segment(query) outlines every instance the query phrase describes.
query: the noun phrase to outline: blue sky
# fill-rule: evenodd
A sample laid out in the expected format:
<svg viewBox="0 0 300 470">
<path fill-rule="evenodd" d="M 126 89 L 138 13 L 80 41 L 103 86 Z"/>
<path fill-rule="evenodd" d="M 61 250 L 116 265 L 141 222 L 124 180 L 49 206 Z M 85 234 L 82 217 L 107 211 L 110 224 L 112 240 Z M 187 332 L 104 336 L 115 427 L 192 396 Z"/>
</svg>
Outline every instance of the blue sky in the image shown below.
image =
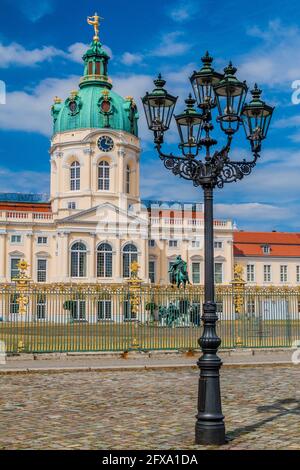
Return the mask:
<svg viewBox="0 0 300 470">
<path fill-rule="evenodd" d="M 51 135 L 50 107 L 55 95 L 65 98 L 77 84 L 83 69 L 81 57 L 92 36 L 91 27 L 86 24 L 86 17 L 97 11 L 103 18 L 99 36 L 112 55 L 109 70 L 116 91 L 124 96 L 133 94 L 140 108 L 140 96 L 152 88 L 152 79 L 160 71 L 167 80 L 167 88 L 171 93 L 180 95 L 177 110 L 182 109 L 183 100 L 190 90 L 188 78 L 192 71 L 199 68 L 201 55 L 208 49 L 215 58 L 215 68 L 222 69 L 231 58 L 238 69 L 238 78 L 246 80 L 251 88 L 256 80 L 264 92 L 263 97 L 276 107 L 271 128 L 257 167 L 251 176 L 216 191 L 216 216 L 223 218 L 231 218 L 237 222 L 239 228 L 255 230 L 288 230 L 299 231 L 300 205 L 300 106 L 292 103 L 292 83 L 300 78 L 300 4 L 294 0 L 288 1 L 272 0 L 259 1 L 221 0 L 166 0 L 162 2 L 113 0 L 104 2 L 86 0 L 73 2 L 64 0 L 14 0 L 2 0 L 0 24 L 0 80 L 4 81 L 7 87 L 6 104 L 0 104 L 0 191 L 49 192 L 49 139 Z M 143 150 L 141 161 L 141 190 L 143 198 L 195 200 L 202 200 L 201 190 L 167 172 L 153 150 L 152 139 L 141 110 L 140 131 Z M 233 146 L 233 155 L 240 157 L 250 156 L 242 128 Z M 168 138 L 175 151 L 177 136 L 172 128 Z M 222 146 L 223 142 L 220 132 L 215 130 Z"/>
</svg>

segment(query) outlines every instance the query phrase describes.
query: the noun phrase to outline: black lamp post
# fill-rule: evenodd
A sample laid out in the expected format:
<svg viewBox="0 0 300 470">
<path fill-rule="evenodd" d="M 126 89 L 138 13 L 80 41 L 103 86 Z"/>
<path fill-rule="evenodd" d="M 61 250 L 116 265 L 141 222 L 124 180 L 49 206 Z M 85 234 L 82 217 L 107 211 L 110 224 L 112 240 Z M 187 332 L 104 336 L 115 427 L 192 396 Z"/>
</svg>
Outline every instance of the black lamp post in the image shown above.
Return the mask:
<svg viewBox="0 0 300 470">
<path fill-rule="evenodd" d="M 236 70 L 231 63 L 224 69 L 224 74 L 216 73 L 212 67 L 212 59 L 207 52 L 202 59 L 203 65 L 200 71 L 195 71 L 190 78 L 195 97 L 195 101 L 190 95 L 186 102 L 187 107 L 183 113 L 175 116 L 180 138 L 179 148 L 183 155 L 177 156 L 163 153 L 162 148 L 165 133 L 169 128 L 177 99 L 168 93 L 164 88 L 166 82 L 160 76 L 154 82 L 156 87 L 152 93 L 147 93 L 142 99 L 149 129 L 154 132 L 154 142 L 160 158 L 167 169 L 187 180 L 191 180 L 194 186 L 202 186 L 204 193 L 205 280 L 205 299 L 203 307 L 203 333 L 198 342 L 203 352 L 198 362 L 200 370 L 198 405 L 195 439 L 197 444 L 225 444 L 225 432 L 224 417 L 222 413 L 219 374 L 222 363 L 217 353 L 221 340 L 216 333 L 217 316 L 214 289 L 214 250 L 213 227 L 213 191 L 215 187 L 222 188 L 224 184 L 239 180 L 250 174 L 258 159 L 262 141 L 266 136 L 274 108 L 267 105 L 259 98 L 261 93 L 256 84 L 252 93 L 253 98 L 249 104 L 244 104 L 248 89 L 246 82 L 239 81 L 235 76 Z M 238 161 L 231 160 L 229 156 L 233 135 L 239 130 L 240 124 L 243 124 L 247 138 L 250 142 L 253 157 L 249 162 L 245 159 Z M 216 145 L 217 141 L 210 136 L 214 127 L 212 123 L 212 111 L 217 107 L 218 114 L 216 120 L 227 137 L 226 145 L 219 151 L 211 152 L 211 147 Z M 196 158 L 204 147 L 204 157 Z M 194 105 L 197 102 L 200 113 L 195 110 Z"/>
</svg>

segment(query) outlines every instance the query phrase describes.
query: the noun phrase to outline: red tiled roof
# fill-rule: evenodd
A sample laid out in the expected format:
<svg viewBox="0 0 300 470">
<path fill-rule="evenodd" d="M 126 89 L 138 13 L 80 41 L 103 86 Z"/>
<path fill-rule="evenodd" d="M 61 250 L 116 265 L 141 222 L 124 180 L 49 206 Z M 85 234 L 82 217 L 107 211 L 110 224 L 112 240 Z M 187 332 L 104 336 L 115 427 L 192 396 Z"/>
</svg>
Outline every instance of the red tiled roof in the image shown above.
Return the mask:
<svg viewBox="0 0 300 470">
<path fill-rule="evenodd" d="M 248 256 L 271 257 L 300 257 L 300 233 L 274 232 L 234 232 L 234 256 Z M 270 253 L 268 254 L 263 253 L 262 245 L 268 245 L 270 248 Z"/>
<path fill-rule="evenodd" d="M 16 203 L 12 202 L 0 202 L 0 210 L 16 211 L 25 212 L 51 212 L 51 204 L 49 203 L 29 203 L 23 202 L 25 203 L 19 202 Z"/>
</svg>

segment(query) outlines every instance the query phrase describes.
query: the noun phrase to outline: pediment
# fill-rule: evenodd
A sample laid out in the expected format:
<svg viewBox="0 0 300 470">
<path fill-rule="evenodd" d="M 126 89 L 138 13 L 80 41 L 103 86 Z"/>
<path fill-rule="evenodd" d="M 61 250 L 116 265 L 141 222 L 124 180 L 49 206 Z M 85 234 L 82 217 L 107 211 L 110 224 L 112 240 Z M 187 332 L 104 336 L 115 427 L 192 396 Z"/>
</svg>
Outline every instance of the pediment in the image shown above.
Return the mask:
<svg viewBox="0 0 300 470">
<path fill-rule="evenodd" d="M 64 218 L 58 221 L 57 220 L 58 224 L 83 224 L 94 225 L 112 224 L 117 223 L 120 225 L 127 224 L 147 226 L 148 222 L 147 217 L 143 218 L 131 212 L 128 212 L 110 203 L 104 203 L 89 209 L 85 210 Z"/>
<path fill-rule="evenodd" d="M 14 257 L 20 258 L 24 258 L 24 253 L 17 250 L 11 252 L 10 251 L 9 256 Z"/>
</svg>

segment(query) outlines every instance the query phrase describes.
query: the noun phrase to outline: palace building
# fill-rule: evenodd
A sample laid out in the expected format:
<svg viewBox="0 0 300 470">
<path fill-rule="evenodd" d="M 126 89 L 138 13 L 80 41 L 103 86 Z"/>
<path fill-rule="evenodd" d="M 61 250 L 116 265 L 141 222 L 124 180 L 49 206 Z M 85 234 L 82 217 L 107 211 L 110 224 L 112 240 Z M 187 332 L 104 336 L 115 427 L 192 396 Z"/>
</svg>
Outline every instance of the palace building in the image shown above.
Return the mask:
<svg viewBox="0 0 300 470">
<path fill-rule="evenodd" d="M 204 217 L 202 204 L 142 200 L 140 194 L 140 160 L 141 146 L 138 134 L 138 110 L 133 98 L 118 95 L 108 74 L 109 57 L 96 35 L 83 57 L 84 71 L 77 90 L 72 90 L 65 100 L 55 97 L 51 110 L 53 122 L 53 133 L 50 144 L 50 194 L 0 194 L 0 283 L 10 283 L 18 273 L 18 261 L 24 258 L 29 264 L 29 275 L 35 283 L 123 283 L 130 275 L 130 263 L 137 260 L 140 267 L 139 275 L 144 283 L 169 284 L 169 266 L 179 253 L 187 263 L 191 282 L 195 284 L 204 284 Z M 235 231 L 230 220 L 215 220 L 215 282 L 228 285 L 233 277 L 234 261 L 244 265 L 247 282 L 255 283 L 282 282 L 296 283 L 300 281 L 300 252 L 299 235 L 266 234 L 262 235 Z"/>
<path fill-rule="evenodd" d="M 137 107 L 132 97 L 121 97 L 114 89 L 108 74 L 109 57 L 96 35 L 83 57 L 84 71 L 77 90 L 72 90 L 65 100 L 55 97 L 51 111 L 53 122 L 53 133 L 50 145 L 50 170 L 51 174 L 50 195 L 0 194 L 0 282 L 9 282 L 16 276 L 18 261 L 23 258 L 28 261 L 31 278 L 36 282 L 88 282 L 122 283 L 128 277 L 131 262 L 137 259 L 140 266 L 139 274 L 144 282 L 169 283 L 168 265 L 179 253 L 187 261 L 192 283 L 203 283 L 203 204 L 170 203 L 158 201 L 143 201 L 140 197 L 140 140 L 138 136 L 138 114 Z M 229 283 L 232 277 L 233 228 L 230 221 L 215 221 L 216 273 L 216 282 Z"/>
</svg>

